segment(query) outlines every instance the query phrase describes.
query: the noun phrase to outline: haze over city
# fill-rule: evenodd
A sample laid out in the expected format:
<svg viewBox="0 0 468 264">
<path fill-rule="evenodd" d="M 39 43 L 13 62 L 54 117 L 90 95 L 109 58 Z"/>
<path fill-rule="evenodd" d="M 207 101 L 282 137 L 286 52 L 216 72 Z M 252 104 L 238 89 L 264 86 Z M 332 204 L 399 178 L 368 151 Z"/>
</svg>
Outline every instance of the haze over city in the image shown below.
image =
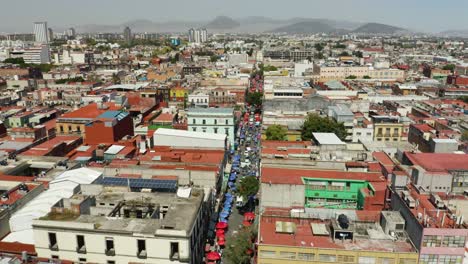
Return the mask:
<svg viewBox="0 0 468 264">
<path fill-rule="evenodd" d="M 171 264 L 468 264 L 468 15 L 468 0 L 437 1 L 433 0 L 217 0 L 80 0 L 12 0 L 2 3 L 0 21 L 0 264 L 126 264 L 130 263 Z"/>
<path fill-rule="evenodd" d="M 392 25 L 423 32 L 429 32 L 433 33 L 448 30 L 466 30 L 468 23 L 466 13 L 468 9 L 468 1 L 462 0 L 441 1 L 423 0 L 329 0 L 325 1 L 309 0 L 297 0 L 286 2 L 279 0 L 263 0 L 257 1 L 241 0 L 235 1 L 203 0 L 194 1 L 188 0 L 175 1 L 145 0 L 130 1 L 122 0 L 85 0 L 75 3 L 59 0 L 44 0 L 40 1 L 20 0 L 2 2 L 3 11 L 0 20 L 0 32 L 18 32 L 25 33 L 31 30 L 30 24 L 35 21 L 47 20 L 52 28 L 63 28 L 88 24 L 111 25 L 118 25 L 135 20 L 145 19 L 157 22 L 180 21 L 208 21 L 219 15 L 229 16 L 235 19 L 253 16 L 260 16 L 278 19 L 288 19 L 297 17 L 310 18 L 323 18 L 337 20 L 347 20 L 357 22 L 374 22 Z"/>
</svg>

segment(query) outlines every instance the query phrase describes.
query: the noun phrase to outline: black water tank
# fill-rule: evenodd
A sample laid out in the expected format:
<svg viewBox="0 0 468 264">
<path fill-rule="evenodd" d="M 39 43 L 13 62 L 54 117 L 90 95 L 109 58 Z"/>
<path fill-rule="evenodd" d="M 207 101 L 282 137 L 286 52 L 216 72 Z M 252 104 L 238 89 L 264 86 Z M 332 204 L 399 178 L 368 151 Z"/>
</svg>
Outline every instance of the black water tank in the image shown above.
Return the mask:
<svg viewBox="0 0 468 264">
<path fill-rule="evenodd" d="M 343 229 L 347 229 L 349 226 L 349 222 L 348 217 L 344 214 L 340 214 L 338 217 L 338 222 L 341 228 Z"/>
</svg>

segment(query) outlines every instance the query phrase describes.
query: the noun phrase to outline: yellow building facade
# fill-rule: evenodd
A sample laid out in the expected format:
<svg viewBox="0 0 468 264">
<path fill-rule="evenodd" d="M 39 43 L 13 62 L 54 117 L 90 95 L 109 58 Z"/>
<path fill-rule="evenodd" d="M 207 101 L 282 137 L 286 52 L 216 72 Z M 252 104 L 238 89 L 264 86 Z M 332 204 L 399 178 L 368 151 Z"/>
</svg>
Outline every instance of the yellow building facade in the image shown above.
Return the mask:
<svg viewBox="0 0 468 264">
<path fill-rule="evenodd" d="M 404 131 L 404 125 L 400 123 L 374 123 L 374 141 L 392 141 L 397 142 L 402 141 L 402 135 Z"/>
<path fill-rule="evenodd" d="M 331 249 L 326 249 L 310 247 L 299 247 L 264 245 L 259 245 L 257 263 L 260 264 L 300 264 L 313 263 L 318 264 L 341 263 L 352 263 L 356 264 L 363 263 L 388 264 L 418 264 L 418 252 L 384 252 L 372 251 Z"/>
</svg>

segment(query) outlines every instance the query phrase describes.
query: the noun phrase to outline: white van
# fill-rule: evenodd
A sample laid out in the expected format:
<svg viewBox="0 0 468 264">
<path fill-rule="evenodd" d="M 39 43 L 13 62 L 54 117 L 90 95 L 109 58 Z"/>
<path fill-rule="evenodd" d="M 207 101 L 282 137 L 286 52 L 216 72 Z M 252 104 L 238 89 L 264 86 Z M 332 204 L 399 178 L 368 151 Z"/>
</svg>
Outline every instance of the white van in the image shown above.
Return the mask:
<svg viewBox="0 0 468 264">
<path fill-rule="evenodd" d="M 241 196 L 237 196 L 236 201 L 236 207 L 240 207 L 244 206 L 244 204 L 243 197 Z"/>
</svg>

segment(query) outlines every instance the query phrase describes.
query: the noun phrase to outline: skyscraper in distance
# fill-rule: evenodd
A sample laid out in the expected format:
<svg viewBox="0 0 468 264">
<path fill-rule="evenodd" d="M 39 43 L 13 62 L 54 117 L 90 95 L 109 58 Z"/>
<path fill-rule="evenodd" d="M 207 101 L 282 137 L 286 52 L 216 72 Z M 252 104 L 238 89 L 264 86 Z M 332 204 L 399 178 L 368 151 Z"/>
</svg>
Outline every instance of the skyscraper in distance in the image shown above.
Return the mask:
<svg viewBox="0 0 468 264">
<path fill-rule="evenodd" d="M 207 29 L 205 28 L 200 30 L 201 32 L 201 41 L 202 43 L 207 42 L 208 39 L 207 34 Z"/>
<path fill-rule="evenodd" d="M 48 41 L 51 42 L 53 41 L 54 37 L 53 31 L 52 28 L 48 28 Z"/>
<path fill-rule="evenodd" d="M 126 27 L 125 28 L 123 33 L 125 42 L 128 42 L 126 43 L 130 44 L 132 40 L 132 35 L 131 30 L 128 26 Z"/>
<path fill-rule="evenodd" d="M 189 28 L 188 35 L 188 41 L 190 42 L 194 42 L 195 35 L 195 31 L 192 27 L 190 30 Z"/>
<path fill-rule="evenodd" d="M 39 43 L 46 44 L 50 43 L 49 42 L 49 36 L 48 31 L 47 22 L 35 22 L 34 25 L 34 29 L 35 41 Z"/>
</svg>

